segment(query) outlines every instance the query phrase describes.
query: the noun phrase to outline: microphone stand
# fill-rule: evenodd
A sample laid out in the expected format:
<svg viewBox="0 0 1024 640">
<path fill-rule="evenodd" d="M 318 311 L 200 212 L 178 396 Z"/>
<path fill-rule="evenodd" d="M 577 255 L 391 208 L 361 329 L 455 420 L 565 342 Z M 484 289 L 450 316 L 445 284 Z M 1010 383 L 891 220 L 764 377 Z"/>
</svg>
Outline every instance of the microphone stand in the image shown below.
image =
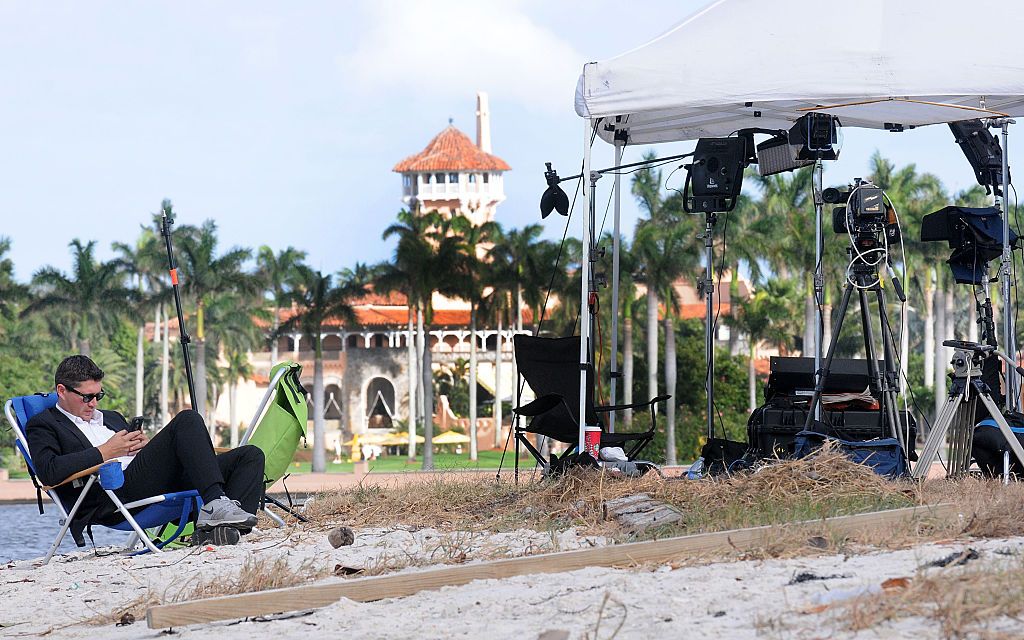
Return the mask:
<svg viewBox="0 0 1024 640">
<path fill-rule="evenodd" d="M 161 226 L 161 233 L 164 239 L 168 258 L 169 269 L 179 325 L 180 340 L 183 356 L 185 373 L 190 396 L 191 406 L 196 410 L 196 394 L 188 347 L 191 339 L 185 328 L 184 319 L 179 291 L 179 285 L 177 268 L 173 253 L 171 241 L 171 227 L 174 221 L 167 216 L 166 208 L 162 211 Z"/>
</svg>

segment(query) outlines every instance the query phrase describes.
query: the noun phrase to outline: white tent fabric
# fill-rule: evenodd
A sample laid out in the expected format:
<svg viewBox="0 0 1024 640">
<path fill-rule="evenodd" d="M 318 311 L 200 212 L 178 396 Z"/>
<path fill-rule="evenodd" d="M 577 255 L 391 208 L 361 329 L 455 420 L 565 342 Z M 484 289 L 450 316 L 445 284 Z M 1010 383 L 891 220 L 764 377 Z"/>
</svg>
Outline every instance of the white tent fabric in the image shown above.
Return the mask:
<svg viewBox="0 0 1024 640">
<path fill-rule="evenodd" d="M 648 43 L 609 60 L 586 64 L 577 86 L 576 109 L 579 116 L 604 119 L 615 128 L 598 127 L 601 138 L 612 142 L 616 129 L 627 130 L 629 144 L 643 144 L 729 135 L 742 128 L 788 129 L 797 118 L 811 110 L 836 114 L 843 126 L 886 128 L 889 123 L 910 127 L 982 117 L 1024 116 L 1024 6 L 992 0 L 863 0 L 718 0 Z"/>
</svg>

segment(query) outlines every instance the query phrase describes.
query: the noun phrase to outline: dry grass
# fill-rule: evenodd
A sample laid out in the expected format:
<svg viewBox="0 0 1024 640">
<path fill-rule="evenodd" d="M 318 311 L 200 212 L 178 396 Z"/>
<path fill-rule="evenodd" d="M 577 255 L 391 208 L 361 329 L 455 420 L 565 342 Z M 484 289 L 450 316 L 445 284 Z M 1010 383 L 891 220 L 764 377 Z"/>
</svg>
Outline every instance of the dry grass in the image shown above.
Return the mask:
<svg viewBox="0 0 1024 640">
<path fill-rule="evenodd" d="M 1002 632 L 992 628 L 998 622 L 1011 623 L 1019 630 L 1024 609 L 1024 560 L 1018 556 L 1005 563 L 976 567 L 957 567 L 915 576 L 901 589 L 886 590 L 881 594 L 854 599 L 838 607 L 833 620 L 839 625 L 852 631 L 875 628 L 881 623 L 914 617 L 926 619 L 938 623 L 943 638 L 1021 637 L 1005 633 L 1006 623 Z"/>
<path fill-rule="evenodd" d="M 172 595 L 166 591 L 161 595 L 150 591 L 146 594 L 117 607 L 106 614 L 99 614 L 85 621 L 86 624 L 101 625 L 122 623 L 127 624 L 144 619 L 146 610 L 151 607 L 172 602 L 181 602 L 199 599 L 253 592 L 306 584 L 328 575 L 328 571 L 310 559 L 294 567 L 289 564 L 287 557 L 282 556 L 272 561 L 250 557 L 246 559 L 240 571 L 233 576 L 216 576 L 180 587 Z"/>
<path fill-rule="evenodd" d="M 819 456 L 769 465 L 757 473 L 701 482 L 660 478 L 654 473 L 638 479 L 613 479 L 596 471 L 582 470 L 554 480 L 536 480 L 514 484 L 446 476 L 427 482 L 392 487 L 364 486 L 353 490 L 320 494 L 306 512 L 316 525 L 325 528 L 339 522 L 358 527 L 405 525 L 445 530 L 498 531 L 527 528 L 544 531 L 575 527 L 583 534 L 619 535 L 615 524 L 604 519 L 603 501 L 642 492 L 679 509 L 686 516 L 682 523 L 647 533 L 647 537 L 721 530 L 909 506 L 921 502 L 915 486 L 888 482 L 864 467 L 851 463 L 837 452 L 824 452 Z"/>
</svg>

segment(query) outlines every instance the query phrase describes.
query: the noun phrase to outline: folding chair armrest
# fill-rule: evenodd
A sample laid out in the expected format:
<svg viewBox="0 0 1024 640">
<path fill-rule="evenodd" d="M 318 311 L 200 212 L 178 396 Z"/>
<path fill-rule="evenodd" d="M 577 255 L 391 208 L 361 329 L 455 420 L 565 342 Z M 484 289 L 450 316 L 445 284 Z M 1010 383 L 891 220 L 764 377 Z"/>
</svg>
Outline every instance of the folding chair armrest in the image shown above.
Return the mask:
<svg viewBox="0 0 1024 640">
<path fill-rule="evenodd" d="M 549 411 L 565 400 L 562 395 L 553 393 L 545 395 L 539 397 L 529 403 L 513 409 L 513 412 L 521 416 L 534 417 L 540 415 Z"/>
<path fill-rule="evenodd" d="M 626 404 L 599 406 L 594 407 L 595 412 L 601 413 L 604 412 L 612 412 L 621 410 L 647 407 L 666 400 L 670 399 L 672 395 L 661 395 L 647 401 Z"/>
<path fill-rule="evenodd" d="M 89 476 L 97 472 L 102 465 L 96 465 L 71 475 L 55 485 L 41 487 L 45 491 L 49 491 L 56 488 L 78 479 Z"/>
</svg>

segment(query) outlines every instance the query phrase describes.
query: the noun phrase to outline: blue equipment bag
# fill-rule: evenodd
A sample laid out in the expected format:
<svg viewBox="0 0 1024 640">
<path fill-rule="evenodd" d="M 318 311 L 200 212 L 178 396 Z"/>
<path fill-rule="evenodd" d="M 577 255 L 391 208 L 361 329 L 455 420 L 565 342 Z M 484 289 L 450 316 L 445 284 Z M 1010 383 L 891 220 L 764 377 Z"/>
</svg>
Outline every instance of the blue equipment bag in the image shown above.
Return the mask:
<svg viewBox="0 0 1024 640">
<path fill-rule="evenodd" d="M 802 458 L 816 450 L 827 440 L 833 441 L 844 454 L 852 461 L 872 468 L 876 474 L 892 478 L 900 477 L 908 473 L 907 464 L 897 439 L 893 438 L 886 438 L 861 441 L 851 441 L 827 437 L 820 433 L 806 430 L 797 434 L 795 444 L 795 457 Z"/>
</svg>

